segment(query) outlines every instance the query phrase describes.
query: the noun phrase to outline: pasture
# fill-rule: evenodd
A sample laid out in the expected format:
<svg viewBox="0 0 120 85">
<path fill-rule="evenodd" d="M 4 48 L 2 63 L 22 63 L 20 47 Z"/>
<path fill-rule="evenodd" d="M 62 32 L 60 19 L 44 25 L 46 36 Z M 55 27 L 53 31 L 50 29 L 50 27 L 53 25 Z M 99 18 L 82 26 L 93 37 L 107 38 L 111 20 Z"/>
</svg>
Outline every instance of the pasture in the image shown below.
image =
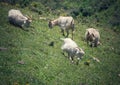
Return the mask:
<svg viewBox="0 0 120 85">
<path fill-rule="evenodd" d="M 61 33 L 59 27 L 54 27 L 53 29 L 49 29 L 48 26 L 48 20 L 44 20 L 40 19 L 38 14 L 31 11 L 28 8 L 22 9 L 18 7 L 14 7 L 10 5 L 5 4 L 7 5 L 0 4 L 1 9 L 0 10 L 0 47 L 1 48 L 0 53 L 0 85 L 119 85 L 120 83 L 120 33 L 117 33 L 108 28 L 104 26 L 102 27 L 94 25 L 96 24 L 91 25 L 95 28 L 99 29 L 99 31 L 101 35 L 101 41 L 102 45 L 99 46 L 94 48 L 89 47 L 84 40 L 84 35 L 86 30 L 89 26 L 85 24 L 79 23 L 75 18 L 75 28 L 74 39 L 78 46 L 85 50 L 85 54 L 83 58 L 79 63 L 78 65 L 74 64 L 72 64 L 68 58 L 62 54 L 61 48 L 62 42 L 59 38 L 64 38 Z M 21 29 L 10 24 L 9 23 L 7 18 L 8 14 L 8 10 L 12 8 L 15 8 L 20 9 L 23 13 L 28 14 L 32 14 L 34 19 L 31 25 L 31 27 L 29 27 L 29 31 L 25 31 Z M 49 18 L 54 17 L 54 15 L 47 15 L 41 17 L 45 17 Z M 100 62 L 95 61 L 93 58 L 94 57 L 100 60 Z M 55 42 L 53 46 L 49 46 L 51 42 Z M 68 36 L 71 37 L 71 34 Z"/>
</svg>

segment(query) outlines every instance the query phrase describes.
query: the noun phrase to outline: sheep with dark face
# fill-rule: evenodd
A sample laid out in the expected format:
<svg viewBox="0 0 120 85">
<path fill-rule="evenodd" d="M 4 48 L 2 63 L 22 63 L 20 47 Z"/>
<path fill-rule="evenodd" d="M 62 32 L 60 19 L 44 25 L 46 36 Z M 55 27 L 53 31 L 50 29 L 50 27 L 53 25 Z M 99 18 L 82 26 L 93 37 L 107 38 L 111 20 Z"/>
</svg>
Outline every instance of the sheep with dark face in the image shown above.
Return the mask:
<svg viewBox="0 0 120 85">
<path fill-rule="evenodd" d="M 23 15 L 20 10 L 11 9 L 10 11 L 9 9 L 8 16 L 9 22 L 14 25 L 21 27 L 21 28 L 28 27 L 32 21 L 31 19 Z"/>
<path fill-rule="evenodd" d="M 86 29 L 85 38 L 85 39 L 89 45 L 93 47 L 98 47 L 96 46 L 100 45 L 99 39 L 100 41 L 100 35 L 98 30 L 93 28 L 88 28 L 90 29 Z"/>
<path fill-rule="evenodd" d="M 63 36 L 65 36 L 64 31 L 68 32 L 67 33 L 66 37 L 70 36 L 69 35 L 69 31 L 71 28 L 72 32 L 72 39 L 73 39 L 74 25 L 74 20 L 71 16 L 67 17 L 60 16 L 60 17 L 54 20 L 50 21 L 49 22 L 48 26 L 49 24 L 49 28 L 53 28 L 53 26 L 59 26 L 61 29 L 61 33 L 62 31 Z"/>
<path fill-rule="evenodd" d="M 75 55 L 76 56 L 78 60 L 79 61 L 85 53 L 82 49 L 78 47 L 78 45 L 74 42 L 76 41 L 74 41 L 70 38 L 64 38 L 66 39 L 62 39 L 64 43 L 63 44 L 61 47 L 61 49 L 67 53 L 68 53 L 68 57 L 69 57 L 71 61 L 72 59 L 72 63 L 74 60 Z"/>
</svg>

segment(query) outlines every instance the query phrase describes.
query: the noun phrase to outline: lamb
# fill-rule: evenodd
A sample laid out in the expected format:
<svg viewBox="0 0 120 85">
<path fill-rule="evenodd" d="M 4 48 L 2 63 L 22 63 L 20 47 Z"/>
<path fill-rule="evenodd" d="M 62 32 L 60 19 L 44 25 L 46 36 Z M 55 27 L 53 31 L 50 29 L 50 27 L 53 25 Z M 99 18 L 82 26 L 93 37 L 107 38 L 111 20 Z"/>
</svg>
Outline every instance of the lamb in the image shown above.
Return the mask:
<svg viewBox="0 0 120 85">
<path fill-rule="evenodd" d="M 74 57 L 76 56 L 78 60 L 79 61 L 85 53 L 82 49 L 78 47 L 78 45 L 74 42 L 76 41 L 74 41 L 70 38 L 66 38 L 64 39 L 60 39 L 63 40 L 64 43 L 63 44 L 61 47 L 61 49 L 67 53 L 68 55 L 68 59 L 69 57 L 71 61 L 72 60 L 73 63 L 74 61 Z M 78 62 L 77 61 L 77 63 L 78 63 Z"/>
<path fill-rule="evenodd" d="M 69 35 L 69 31 L 71 28 L 72 32 L 72 38 L 73 40 L 74 27 L 74 21 L 73 17 L 69 16 L 65 17 L 61 16 L 60 17 L 54 20 L 49 21 L 49 25 L 48 23 L 49 27 L 49 28 L 53 28 L 53 26 L 59 26 L 61 29 L 61 33 L 62 31 L 63 36 L 65 36 L 64 31 L 64 29 L 67 33 L 66 37 L 70 36 Z"/>
<path fill-rule="evenodd" d="M 30 18 L 23 15 L 20 10 L 12 9 L 10 11 L 9 9 L 8 16 L 9 22 L 14 25 L 21 27 L 21 28 L 28 27 L 32 21 L 32 19 L 30 19 Z"/>
<path fill-rule="evenodd" d="M 87 45 L 88 44 L 93 47 L 98 47 L 96 46 L 100 45 L 100 40 L 99 42 L 100 38 L 100 35 L 98 30 L 93 28 L 88 28 L 87 30 L 86 28 L 85 39 L 87 41 Z"/>
</svg>

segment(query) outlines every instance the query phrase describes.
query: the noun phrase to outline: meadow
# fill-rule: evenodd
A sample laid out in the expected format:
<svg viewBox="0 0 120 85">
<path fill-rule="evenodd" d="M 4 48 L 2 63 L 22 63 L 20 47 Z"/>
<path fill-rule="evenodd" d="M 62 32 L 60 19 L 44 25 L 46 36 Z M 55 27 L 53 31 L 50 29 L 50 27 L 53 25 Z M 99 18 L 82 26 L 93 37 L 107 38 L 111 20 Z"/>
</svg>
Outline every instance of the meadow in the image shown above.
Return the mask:
<svg viewBox="0 0 120 85">
<path fill-rule="evenodd" d="M 101 37 L 101 41 L 102 45 L 98 46 L 99 47 L 92 48 L 88 46 L 84 39 L 84 35 L 86 30 L 89 26 L 85 24 L 80 23 L 76 18 L 75 20 L 75 30 L 74 39 L 78 46 L 84 49 L 85 53 L 84 57 L 80 61 L 78 65 L 71 63 L 69 59 L 65 56 L 62 53 L 61 46 L 63 42 L 59 39 L 64 37 L 61 33 L 59 27 L 54 27 L 53 29 L 49 29 L 48 24 L 48 20 L 42 20 L 38 14 L 33 12 L 27 8 L 23 9 L 16 6 L 12 6 L 7 4 L 1 4 L 0 2 L 0 18 L 1 16 L 0 23 L 0 47 L 5 49 L 0 49 L 0 85 L 119 85 L 120 83 L 120 34 L 118 31 L 117 33 L 110 29 L 105 26 L 98 26 L 95 24 L 88 23 L 93 27 L 99 30 Z M 8 22 L 8 17 L 7 19 L 9 9 L 10 9 L 13 8 L 19 9 L 25 14 L 32 14 L 34 19 L 29 28 L 28 27 L 29 31 L 25 31 L 18 27 L 16 27 L 12 25 Z M 55 15 L 47 15 L 41 16 L 44 17 L 50 18 L 54 17 L 58 17 L 57 15 L 53 16 Z M 93 57 L 99 58 L 100 62 L 93 60 Z M 50 46 L 50 42 L 54 42 L 54 46 Z M 86 64 L 86 62 L 89 62 L 89 65 Z M 68 37 L 71 37 L 71 33 L 70 36 Z"/>
</svg>

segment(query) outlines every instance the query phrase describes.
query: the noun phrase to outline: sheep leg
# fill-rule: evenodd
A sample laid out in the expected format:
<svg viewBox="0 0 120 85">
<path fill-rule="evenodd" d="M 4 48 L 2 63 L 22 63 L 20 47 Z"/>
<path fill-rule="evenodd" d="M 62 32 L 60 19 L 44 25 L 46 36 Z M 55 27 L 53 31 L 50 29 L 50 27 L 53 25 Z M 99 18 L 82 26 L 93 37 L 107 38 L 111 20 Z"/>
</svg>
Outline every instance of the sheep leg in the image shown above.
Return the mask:
<svg viewBox="0 0 120 85">
<path fill-rule="evenodd" d="M 73 41 L 74 30 L 73 28 L 72 31 L 72 39 Z"/>
<path fill-rule="evenodd" d="M 68 30 L 66 31 L 67 33 L 66 37 L 70 36 L 69 35 L 69 31 Z"/>
<path fill-rule="evenodd" d="M 82 58 L 77 58 L 76 66 L 77 65 L 79 64 L 79 60 Z"/>
<path fill-rule="evenodd" d="M 95 39 L 94 43 L 94 47 L 97 47 L 98 43 L 98 39 Z"/>
<path fill-rule="evenodd" d="M 94 45 L 94 47 L 97 47 L 97 42 L 95 42 Z"/>
<path fill-rule="evenodd" d="M 68 52 L 68 57 L 71 61 L 71 57 L 69 53 Z"/>
<path fill-rule="evenodd" d="M 97 44 L 96 41 L 92 41 L 91 43 L 91 47 L 96 47 Z"/>
<path fill-rule="evenodd" d="M 68 53 L 68 57 L 71 61 L 72 59 L 72 64 L 73 62 L 73 58 L 70 53 Z"/>
<path fill-rule="evenodd" d="M 73 64 L 74 61 L 73 56 L 70 56 L 70 61 L 71 59 Z"/>
<path fill-rule="evenodd" d="M 90 47 L 94 47 L 94 43 L 92 42 L 90 42 Z"/>
<path fill-rule="evenodd" d="M 21 28 L 24 28 L 24 24 L 23 25 L 22 23 Z"/>
<path fill-rule="evenodd" d="M 64 31 L 65 30 L 61 30 L 61 31 L 63 35 L 64 36 L 65 36 Z"/>
</svg>

